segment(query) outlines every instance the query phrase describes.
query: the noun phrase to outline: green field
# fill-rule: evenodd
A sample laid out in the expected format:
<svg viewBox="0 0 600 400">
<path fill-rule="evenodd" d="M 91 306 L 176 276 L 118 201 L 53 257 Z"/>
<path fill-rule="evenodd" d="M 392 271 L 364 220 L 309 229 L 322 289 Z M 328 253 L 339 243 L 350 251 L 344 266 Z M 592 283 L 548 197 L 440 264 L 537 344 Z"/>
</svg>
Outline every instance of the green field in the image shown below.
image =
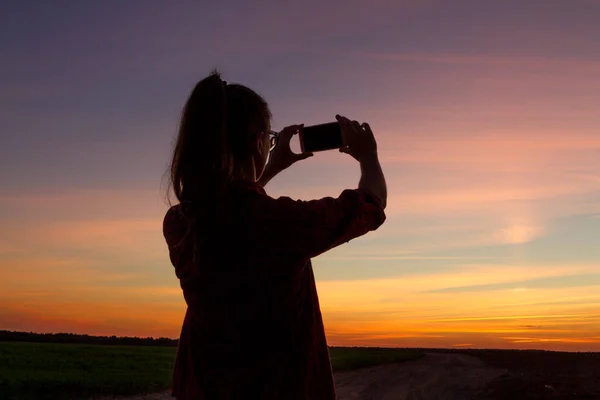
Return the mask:
<svg viewBox="0 0 600 400">
<path fill-rule="evenodd" d="M 167 389 L 170 383 L 176 347 L 109 346 L 69 344 L 56 344 L 0 342 L 0 400 L 34 400 L 81 399 L 97 395 L 124 395 L 159 391 Z M 399 349 L 331 348 L 331 357 L 334 371 L 346 370 L 419 358 L 422 354 L 417 351 Z"/>
</svg>

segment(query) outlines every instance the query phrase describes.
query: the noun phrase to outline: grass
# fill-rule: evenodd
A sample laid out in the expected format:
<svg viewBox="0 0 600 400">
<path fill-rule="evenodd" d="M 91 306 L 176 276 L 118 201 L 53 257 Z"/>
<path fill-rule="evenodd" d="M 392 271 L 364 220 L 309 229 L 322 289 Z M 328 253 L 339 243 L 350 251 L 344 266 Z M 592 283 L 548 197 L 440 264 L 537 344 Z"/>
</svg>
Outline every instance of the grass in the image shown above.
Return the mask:
<svg viewBox="0 0 600 400">
<path fill-rule="evenodd" d="M 75 398 L 83 398 L 95 395 L 132 394 L 159 391 L 168 387 L 171 381 L 172 371 L 176 349 L 172 347 L 99 346 L 95 345 L 0 342 L 0 399 L 5 400 L 47 400 Z"/>
<path fill-rule="evenodd" d="M 332 347 L 330 351 L 333 372 L 350 370 L 392 363 L 402 362 L 417 359 L 423 356 L 423 353 L 417 350 L 405 349 L 372 348 L 356 347 L 351 348 L 345 347 Z"/>
<path fill-rule="evenodd" d="M 0 342 L 0 400 L 38 400 L 79 399 L 105 395 L 128 395 L 166 390 L 170 386 L 176 347 L 115 346 L 95 345 Z M 417 351 L 398 349 L 355 348 L 330 348 L 334 372 L 419 358 L 422 354 Z"/>
</svg>

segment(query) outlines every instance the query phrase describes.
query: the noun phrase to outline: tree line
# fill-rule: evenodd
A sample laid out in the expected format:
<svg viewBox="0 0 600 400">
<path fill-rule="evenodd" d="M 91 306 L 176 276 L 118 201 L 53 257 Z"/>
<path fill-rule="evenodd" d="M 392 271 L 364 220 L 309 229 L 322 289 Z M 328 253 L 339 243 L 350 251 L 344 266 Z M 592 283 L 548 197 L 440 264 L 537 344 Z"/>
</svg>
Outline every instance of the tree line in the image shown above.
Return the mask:
<svg viewBox="0 0 600 400">
<path fill-rule="evenodd" d="M 179 340 L 163 337 L 159 338 L 145 337 L 147 338 L 137 337 L 98 336 L 84 334 L 62 333 L 44 333 L 24 332 L 0 330 L 0 341 L 19 342 L 54 343 L 92 344 L 103 345 L 117 345 L 140 346 L 177 346 Z"/>
</svg>

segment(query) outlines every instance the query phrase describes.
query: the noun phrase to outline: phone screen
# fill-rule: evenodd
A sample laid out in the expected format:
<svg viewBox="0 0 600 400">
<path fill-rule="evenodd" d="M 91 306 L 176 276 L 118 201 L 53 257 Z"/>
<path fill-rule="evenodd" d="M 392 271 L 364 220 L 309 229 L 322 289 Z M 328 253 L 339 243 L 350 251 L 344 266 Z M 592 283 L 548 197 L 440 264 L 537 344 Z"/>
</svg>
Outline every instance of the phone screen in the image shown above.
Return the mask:
<svg viewBox="0 0 600 400">
<path fill-rule="evenodd" d="M 341 132 L 341 128 L 338 122 L 332 122 L 323 124 L 303 127 L 300 132 L 300 143 L 302 152 L 313 152 L 337 149 L 343 147 L 343 142 Z"/>
</svg>

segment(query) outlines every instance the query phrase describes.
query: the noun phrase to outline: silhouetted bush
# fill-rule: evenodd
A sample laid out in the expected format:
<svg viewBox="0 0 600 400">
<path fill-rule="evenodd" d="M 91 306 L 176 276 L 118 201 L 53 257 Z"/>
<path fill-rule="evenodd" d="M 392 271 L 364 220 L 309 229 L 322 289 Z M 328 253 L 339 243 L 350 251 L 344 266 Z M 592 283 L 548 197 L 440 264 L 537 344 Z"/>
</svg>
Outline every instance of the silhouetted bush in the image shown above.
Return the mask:
<svg viewBox="0 0 600 400">
<path fill-rule="evenodd" d="M 67 333 L 45 333 L 21 332 L 0 330 L 0 341 L 15 342 L 57 343 L 91 344 L 106 345 L 150 346 L 156 346 L 167 347 L 172 346 L 176 347 L 178 343 L 178 339 L 172 339 L 163 337 L 159 338 L 145 337 L 147 338 L 133 337 L 101 336 L 96 336 Z"/>
</svg>

